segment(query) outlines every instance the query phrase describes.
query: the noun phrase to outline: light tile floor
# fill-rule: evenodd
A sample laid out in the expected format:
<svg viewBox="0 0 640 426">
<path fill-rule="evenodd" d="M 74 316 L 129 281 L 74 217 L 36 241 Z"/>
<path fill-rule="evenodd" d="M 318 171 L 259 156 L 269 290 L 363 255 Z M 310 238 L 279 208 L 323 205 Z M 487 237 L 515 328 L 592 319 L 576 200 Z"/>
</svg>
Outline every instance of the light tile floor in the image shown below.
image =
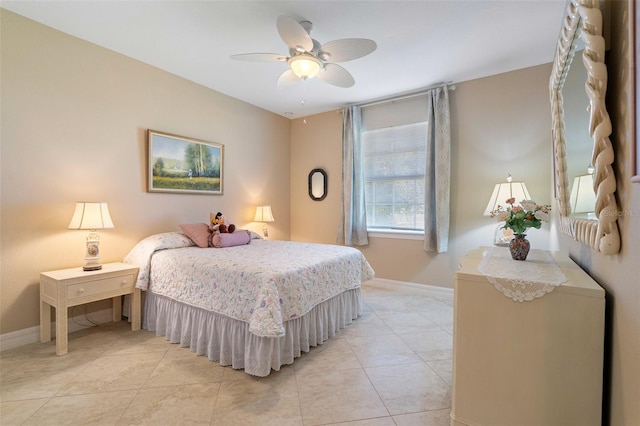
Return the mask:
<svg viewBox="0 0 640 426">
<path fill-rule="evenodd" d="M 55 356 L 55 342 L 32 344 L 0 353 L 0 425 L 123 425 L 138 424 L 161 425 L 315 425 L 328 424 L 381 426 L 392 425 L 448 425 L 451 400 L 453 299 L 449 294 L 407 287 L 389 289 L 382 286 L 365 285 L 363 289 L 365 308 L 364 314 L 333 338 L 265 378 L 257 378 L 210 361 L 147 331 L 132 332 L 126 322 L 111 323 L 72 333 L 69 337 L 69 354 L 59 357 Z"/>
</svg>

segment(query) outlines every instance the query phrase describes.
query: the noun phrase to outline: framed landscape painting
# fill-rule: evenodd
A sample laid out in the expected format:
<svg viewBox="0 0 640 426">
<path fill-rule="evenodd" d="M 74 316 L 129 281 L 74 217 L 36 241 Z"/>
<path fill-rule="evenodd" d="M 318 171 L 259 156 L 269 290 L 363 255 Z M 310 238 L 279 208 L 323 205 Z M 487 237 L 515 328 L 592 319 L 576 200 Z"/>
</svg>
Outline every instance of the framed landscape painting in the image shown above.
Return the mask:
<svg viewBox="0 0 640 426">
<path fill-rule="evenodd" d="M 165 192 L 203 194 L 223 194 L 223 174 L 224 146 L 220 144 L 156 131 L 149 129 L 147 134 L 148 150 L 148 192 Z"/>
</svg>

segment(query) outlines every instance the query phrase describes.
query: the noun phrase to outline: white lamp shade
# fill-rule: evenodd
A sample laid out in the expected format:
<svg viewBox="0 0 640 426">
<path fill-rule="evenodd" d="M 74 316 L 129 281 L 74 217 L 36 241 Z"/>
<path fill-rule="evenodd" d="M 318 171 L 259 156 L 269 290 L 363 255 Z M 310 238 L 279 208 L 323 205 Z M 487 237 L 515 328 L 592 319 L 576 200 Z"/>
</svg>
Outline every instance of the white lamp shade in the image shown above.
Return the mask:
<svg viewBox="0 0 640 426">
<path fill-rule="evenodd" d="M 106 202 L 77 202 L 73 216 L 69 224 L 68 229 L 92 230 L 101 229 L 107 229 L 114 228 L 114 225 L 110 217 L 108 207 Z"/>
<path fill-rule="evenodd" d="M 265 206 L 258 206 L 256 210 L 255 219 L 254 217 L 254 222 L 274 222 L 274 218 L 272 214 L 271 208 L 270 204 Z"/>
<path fill-rule="evenodd" d="M 596 195 L 593 186 L 593 175 L 589 174 L 585 174 L 574 178 L 570 196 L 570 202 L 572 213 L 590 213 L 595 211 L 596 199 Z"/>
<path fill-rule="evenodd" d="M 296 76 L 303 79 L 310 78 L 314 77 L 319 72 L 321 67 L 321 63 L 318 59 L 311 55 L 307 54 L 302 54 L 292 57 L 288 62 L 289 66 Z"/>
<path fill-rule="evenodd" d="M 484 213 L 485 216 L 490 216 L 492 211 L 496 210 L 500 204 L 504 208 L 506 208 L 506 200 L 510 198 L 515 198 L 517 204 L 523 200 L 532 200 L 524 182 L 503 182 L 505 183 L 496 184 L 490 199 Z"/>
</svg>

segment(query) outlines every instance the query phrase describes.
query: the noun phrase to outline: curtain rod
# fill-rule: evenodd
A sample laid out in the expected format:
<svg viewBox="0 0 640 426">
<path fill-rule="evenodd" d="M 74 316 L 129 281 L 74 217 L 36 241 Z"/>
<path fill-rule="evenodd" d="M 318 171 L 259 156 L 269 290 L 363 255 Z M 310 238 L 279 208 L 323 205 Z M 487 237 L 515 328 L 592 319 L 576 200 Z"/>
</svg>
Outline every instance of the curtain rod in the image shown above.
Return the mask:
<svg viewBox="0 0 640 426">
<path fill-rule="evenodd" d="M 448 83 L 441 84 L 432 86 L 422 89 L 418 92 L 408 93 L 404 95 L 389 97 L 372 101 L 367 103 L 361 104 L 351 104 L 363 107 L 367 107 L 379 104 L 397 100 L 402 100 L 424 95 L 430 90 L 437 88 L 443 87 L 447 87 L 450 92 L 456 89 L 455 85 Z"/>
</svg>

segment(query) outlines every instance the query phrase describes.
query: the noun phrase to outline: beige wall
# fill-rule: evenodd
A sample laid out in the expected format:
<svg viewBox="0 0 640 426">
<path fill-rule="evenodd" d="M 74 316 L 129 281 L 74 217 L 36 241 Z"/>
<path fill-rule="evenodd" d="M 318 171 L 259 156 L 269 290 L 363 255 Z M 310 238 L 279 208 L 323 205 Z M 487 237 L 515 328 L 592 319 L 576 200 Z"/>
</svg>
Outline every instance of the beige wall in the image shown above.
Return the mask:
<svg viewBox="0 0 640 426">
<path fill-rule="evenodd" d="M 640 331 L 640 184 L 632 184 L 634 145 L 638 143 L 633 131 L 634 98 L 632 94 L 633 74 L 629 25 L 631 13 L 630 2 L 626 1 L 607 2 L 611 16 L 610 38 L 610 47 L 606 59 L 609 75 L 609 84 L 607 94 L 607 104 L 613 127 L 611 138 L 615 152 L 615 169 L 617 180 L 617 198 L 620 210 L 619 225 L 622 241 L 620 254 L 612 256 L 604 256 L 564 235 L 560 236 L 560 249 L 567 253 L 607 291 L 607 313 L 605 373 L 605 424 L 616 425 L 640 425 Z"/>
<path fill-rule="evenodd" d="M 453 287 L 453 275 L 457 267 L 457 260 L 472 248 L 492 244 L 496 221 L 482 215 L 495 184 L 504 181 L 510 171 L 516 180 L 524 180 L 533 198 L 540 203 L 551 203 L 550 159 L 551 155 L 548 85 L 551 65 L 547 64 L 513 72 L 456 84 L 456 90 L 450 93 L 452 137 L 451 201 L 451 223 L 449 252 L 440 254 L 423 252 L 421 240 L 370 238 L 370 245 L 361 249 L 374 268 L 379 278 L 449 287 Z M 306 124 L 300 119 L 293 121 L 291 135 L 291 210 L 292 214 L 291 239 L 335 243 L 340 212 L 342 113 L 330 112 L 306 118 Z M 329 176 L 329 190 L 327 198 L 321 202 L 311 200 L 307 194 L 307 174 L 316 166 L 326 169 Z M 549 224 L 544 224 L 543 229 L 531 231 L 529 236 L 534 248 L 547 249 L 551 247 Z"/>
<path fill-rule="evenodd" d="M 38 293 L 39 271 L 83 265 L 85 231 L 66 230 L 77 200 L 108 201 L 115 229 L 100 232 L 102 262 L 120 261 L 139 239 L 152 233 L 178 230 L 178 224 L 207 221 L 209 212 L 221 211 L 236 225 L 260 230 L 260 224 L 251 223 L 256 204 L 271 203 L 276 221 L 270 225 L 271 236 L 281 239 L 289 239 L 289 160 L 290 120 L 213 91 L 160 70 L 33 22 L 2 9 L 1 36 L 2 127 L 1 132 L 1 334 L 38 325 Z M 152 193 L 146 192 L 146 132 L 147 128 L 222 143 L 225 147 L 224 196 Z"/>
<path fill-rule="evenodd" d="M 321 243 L 336 243 L 339 220 L 339 209 L 341 202 L 342 162 L 342 113 L 334 112 L 315 115 L 306 119 L 306 124 L 301 120 L 293 120 L 291 127 L 291 235 L 291 239 L 295 241 L 309 241 Z M 323 168 L 327 174 L 328 191 L 325 199 L 321 201 L 313 201 L 308 194 L 308 175 L 314 168 Z"/>
</svg>

